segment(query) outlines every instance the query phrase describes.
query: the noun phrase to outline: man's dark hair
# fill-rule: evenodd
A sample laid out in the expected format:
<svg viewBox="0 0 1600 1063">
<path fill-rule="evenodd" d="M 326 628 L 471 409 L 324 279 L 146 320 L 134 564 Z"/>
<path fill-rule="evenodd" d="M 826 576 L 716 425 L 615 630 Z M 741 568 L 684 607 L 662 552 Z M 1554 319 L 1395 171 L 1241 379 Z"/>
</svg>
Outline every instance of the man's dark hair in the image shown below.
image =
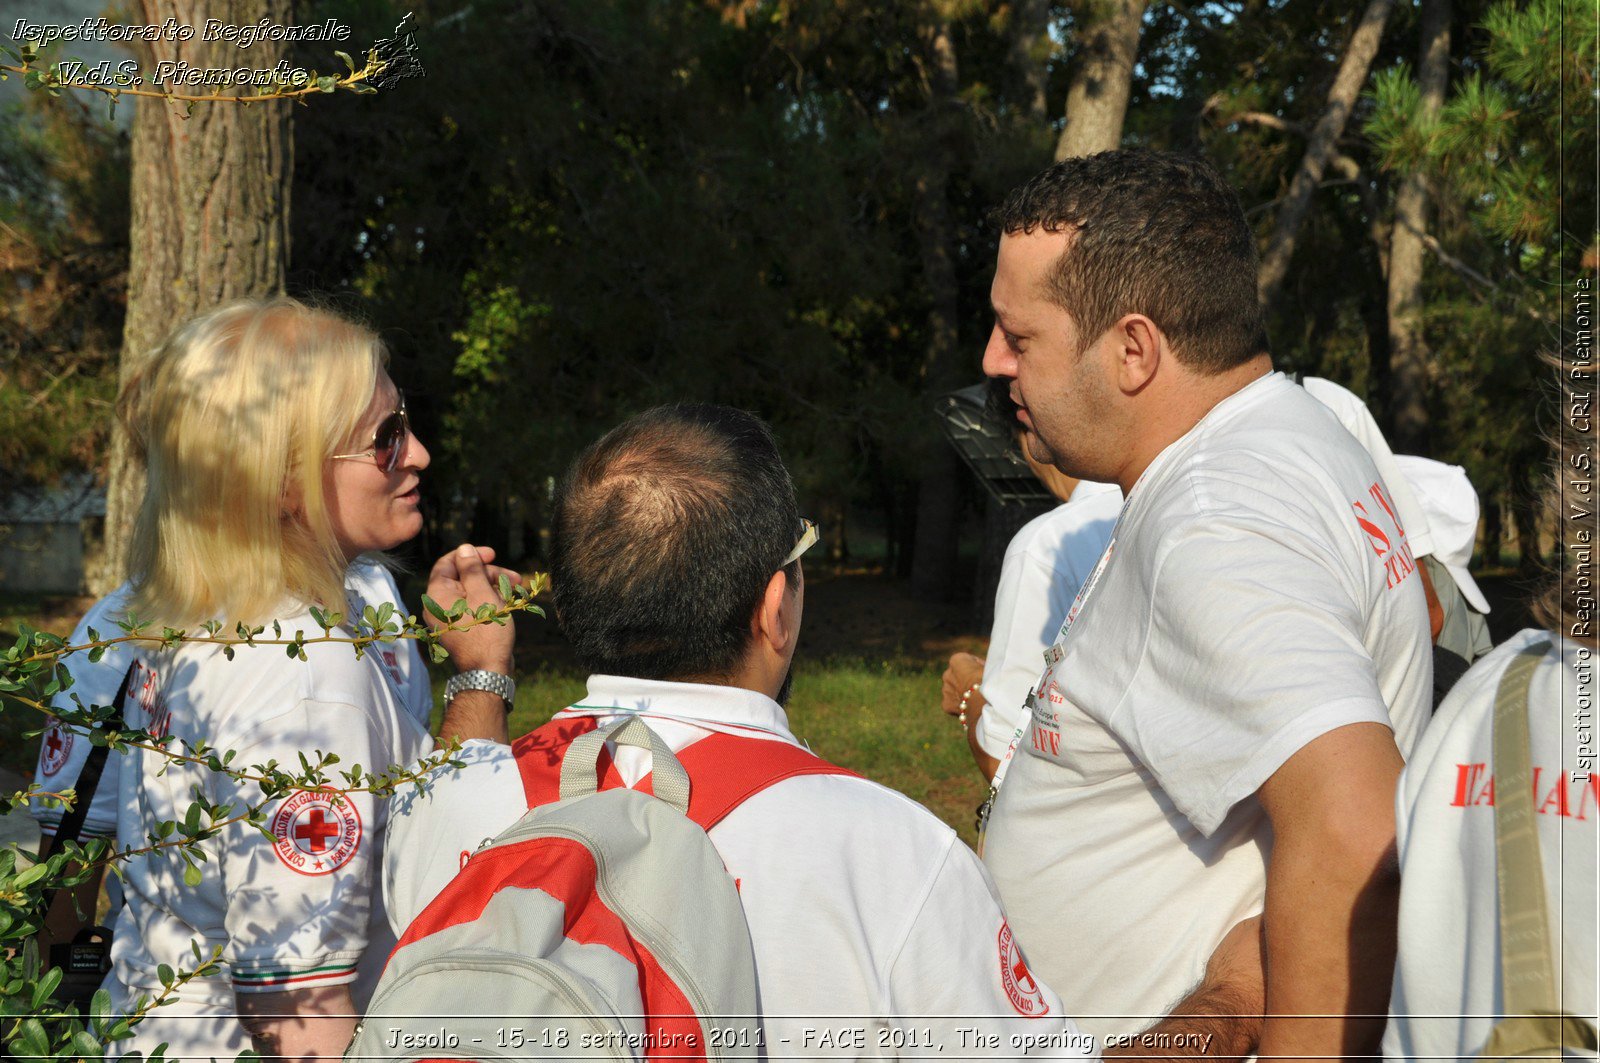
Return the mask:
<svg viewBox="0 0 1600 1063">
<path fill-rule="evenodd" d="M 1058 261 L 1048 281 L 1050 298 L 1073 316 L 1084 348 L 1127 313 L 1143 313 L 1164 332 L 1180 362 L 1210 374 L 1224 371 L 1268 350 L 1255 288 L 1258 262 L 1254 239 L 1234 190 L 1209 163 L 1197 157 L 1145 150 L 1119 150 L 1062 160 L 1013 191 L 993 216 L 1002 233 L 1076 231 L 1071 244 Z"/>
<path fill-rule="evenodd" d="M 556 500 L 551 586 L 559 618 L 582 666 L 591 672 L 647 679 L 711 679 L 731 676 L 751 641 L 750 622 L 769 582 L 802 531 L 792 483 L 768 426 L 751 414 L 721 405 L 684 404 L 656 407 L 624 422 L 582 453 L 565 476 Z"/>
</svg>

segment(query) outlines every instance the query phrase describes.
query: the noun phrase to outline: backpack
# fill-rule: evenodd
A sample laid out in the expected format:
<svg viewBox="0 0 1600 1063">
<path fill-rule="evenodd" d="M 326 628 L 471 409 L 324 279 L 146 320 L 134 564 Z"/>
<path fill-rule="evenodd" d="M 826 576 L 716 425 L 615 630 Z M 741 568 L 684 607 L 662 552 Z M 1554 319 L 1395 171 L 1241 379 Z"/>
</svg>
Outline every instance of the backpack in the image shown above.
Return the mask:
<svg viewBox="0 0 1600 1063">
<path fill-rule="evenodd" d="M 345 1059 L 462 1061 L 545 1058 L 720 1060 L 763 1055 L 753 951 L 737 889 L 705 832 L 749 797 L 786 777 L 807 774 L 850 774 L 790 744 L 718 733 L 693 743 L 678 756 L 637 716 L 599 728 L 592 717 L 556 720 L 516 743 L 516 755 L 532 810 L 474 854 L 454 879 L 413 921 L 393 951 Z M 605 751 L 607 741 L 652 750 L 652 773 L 632 790 L 625 787 Z"/>
</svg>

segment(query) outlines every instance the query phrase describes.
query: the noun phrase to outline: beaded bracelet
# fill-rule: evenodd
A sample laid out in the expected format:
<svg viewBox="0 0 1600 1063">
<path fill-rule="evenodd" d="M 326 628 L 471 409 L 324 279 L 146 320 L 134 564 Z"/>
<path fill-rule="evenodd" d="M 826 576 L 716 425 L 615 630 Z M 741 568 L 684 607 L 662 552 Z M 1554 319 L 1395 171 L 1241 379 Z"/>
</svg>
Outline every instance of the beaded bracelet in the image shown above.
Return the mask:
<svg viewBox="0 0 1600 1063">
<path fill-rule="evenodd" d="M 967 715 L 968 704 L 973 694 L 977 692 L 979 684 L 975 683 L 964 691 L 960 700 L 958 712 L 958 720 L 965 734 L 969 731 L 969 723 Z"/>
</svg>

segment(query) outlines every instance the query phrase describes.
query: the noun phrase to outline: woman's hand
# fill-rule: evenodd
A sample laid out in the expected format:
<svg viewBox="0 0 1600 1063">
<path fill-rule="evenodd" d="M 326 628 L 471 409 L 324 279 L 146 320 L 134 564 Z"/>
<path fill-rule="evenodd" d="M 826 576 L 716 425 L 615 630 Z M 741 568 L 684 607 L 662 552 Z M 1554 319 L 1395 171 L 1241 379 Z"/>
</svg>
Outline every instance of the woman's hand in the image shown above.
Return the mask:
<svg viewBox="0 0 1600 1063">
<path fill-rule="evenodd" d="M 985 663 L 984 659 L 968 652 L 957 652 L 950 657 L 948 667 L 943 676 L 942 687 L 942 709 L 947 715 L 955 716 L 960 712 L 963 695 L 982 680 Z M 974 691 L 968 699 L 968 710 L 973 709 L 972 700 L 982 701 L 981 695 Z"/>
</svg>

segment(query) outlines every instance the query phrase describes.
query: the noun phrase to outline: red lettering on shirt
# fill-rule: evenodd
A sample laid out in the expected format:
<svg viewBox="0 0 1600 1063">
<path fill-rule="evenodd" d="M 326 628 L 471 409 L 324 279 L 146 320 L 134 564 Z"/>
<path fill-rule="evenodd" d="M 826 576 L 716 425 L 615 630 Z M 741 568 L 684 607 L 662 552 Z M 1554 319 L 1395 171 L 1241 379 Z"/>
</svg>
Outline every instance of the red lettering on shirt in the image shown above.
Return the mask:
<svg viewBox="0 0 1600 1063">
<path fill-rule="evenodd" d="M 1553 804 L 1555 808 L 1554 814 L 1560 817 L 1570 817 L 1565 776 L 1558 772 L 1555 785 L 1551 787 L 1543 802 L 1539 806 L 1537 810 L 1539 814 L 1552 814 L 1550 810 Z M 1540 787 L 1539 780 L 1540 769 L 1536 767 L 1534 771 L 1535 776 L 1534 787 L 1536 798 Z"/>
<path fill-rule="evenodd" d="M 1587 811 L 1591 798 L 1600 806 L 1600 776 L 1591 771 L 1587 776 L 1587 785 L 1582 787 L 1579 791 L 1579 802 L 1577 811 L 1574 818 L 1580 821 L 1587 821 Z"/>
<path fill-rule="evenodd" d="M 1394 531 L 1393 537 L 1376 522 L 1377 512 L 1368 508 L 1365 502 L 1358 500 L 1351 502 L 1357 524 L 1368 539 L 1370 545 L 1385 568 L 1386 588 L 1392 589 L 1402 583 L 1416 568 L 1415 559 L 1393 505 L 1382 485 L 1376 481 L 1369 485 L 1368 493 L 1389 520 Z"/>
<path fill-rule="evenodd" d="M 1579 790 L 1579 801 L 1576 813 L 1572 811 L 1566 774 L 1556 771 L 1554 783 L 1547 785 L 1546 769 L 1535 765 L 1530 789 L 1537 813 L 1582 821 L 1586 819 L 1587 806 L 1591 797 L 1600 800 L 1594 773 L 1588 776 L 1587 785 Z M 1486 763 L 1458 763 L 1454 793 L 1449 803 L 1451 807 L 1493 807 L 1495 803 L 1495 780 Z"/>
<path fill-rule="evenodd" d="M 1392 588 L 1398 584 L 1415 569 L 1415 561 L 1408 544 L 1403 542 L 1398 549 L 1390 553 L 1384 560 L 1386 571 L 1386 587 Z"/>
<path fill-rule="evenodd" d="M 1042 752 L 1055 756 L 1059 754 L 1059 748 L 1060 736 L 1058 732 L 1047 731 L 1036 723 L 1032 729 L 1032 740 L 1034 748 Z"/>
<path fill-rule="evenodd" d="M 1475 792 L 1477 780 L 1486 768 L 1486 764 L 1482 763 L 1457 764 L 1457 780 L 1453 798 L 1450 804 L 1454 807 L 1465 807 L 1470 804 L 1469 795 Z"/>
<path fill-rule="evenodd" d="M 1360 500 L 1351 504 L 1358 514 L 1356 519 L 1359 526 L 1369 537 L 1375 553 L 1381 558 L 1388 553 L 1392 545 L 1389 536 L 1377 525 L 1368 519 L 1366 506 Z"/>
<path fill-rule="evenodd" d="M 1369 488 L 1369 493 L 1388 514 L 1396 530 L 1402 535 L 1406 535 L 1398 515 L 1397 511 L 1381 485 L 1375 481 Z"/>
<path fill-rule="evenodd" d="M 134 712 L 128 714 L 127 721 L 130 725 L 141 727 L 152 737 L 159 740 L 167 736 L 171 729 L 172 715 L 166 704 L 164 695 L 159 686 L 156 671 L 136 659 L 131 666 L 133 672 L 128 688 Z"/>
</svg>

